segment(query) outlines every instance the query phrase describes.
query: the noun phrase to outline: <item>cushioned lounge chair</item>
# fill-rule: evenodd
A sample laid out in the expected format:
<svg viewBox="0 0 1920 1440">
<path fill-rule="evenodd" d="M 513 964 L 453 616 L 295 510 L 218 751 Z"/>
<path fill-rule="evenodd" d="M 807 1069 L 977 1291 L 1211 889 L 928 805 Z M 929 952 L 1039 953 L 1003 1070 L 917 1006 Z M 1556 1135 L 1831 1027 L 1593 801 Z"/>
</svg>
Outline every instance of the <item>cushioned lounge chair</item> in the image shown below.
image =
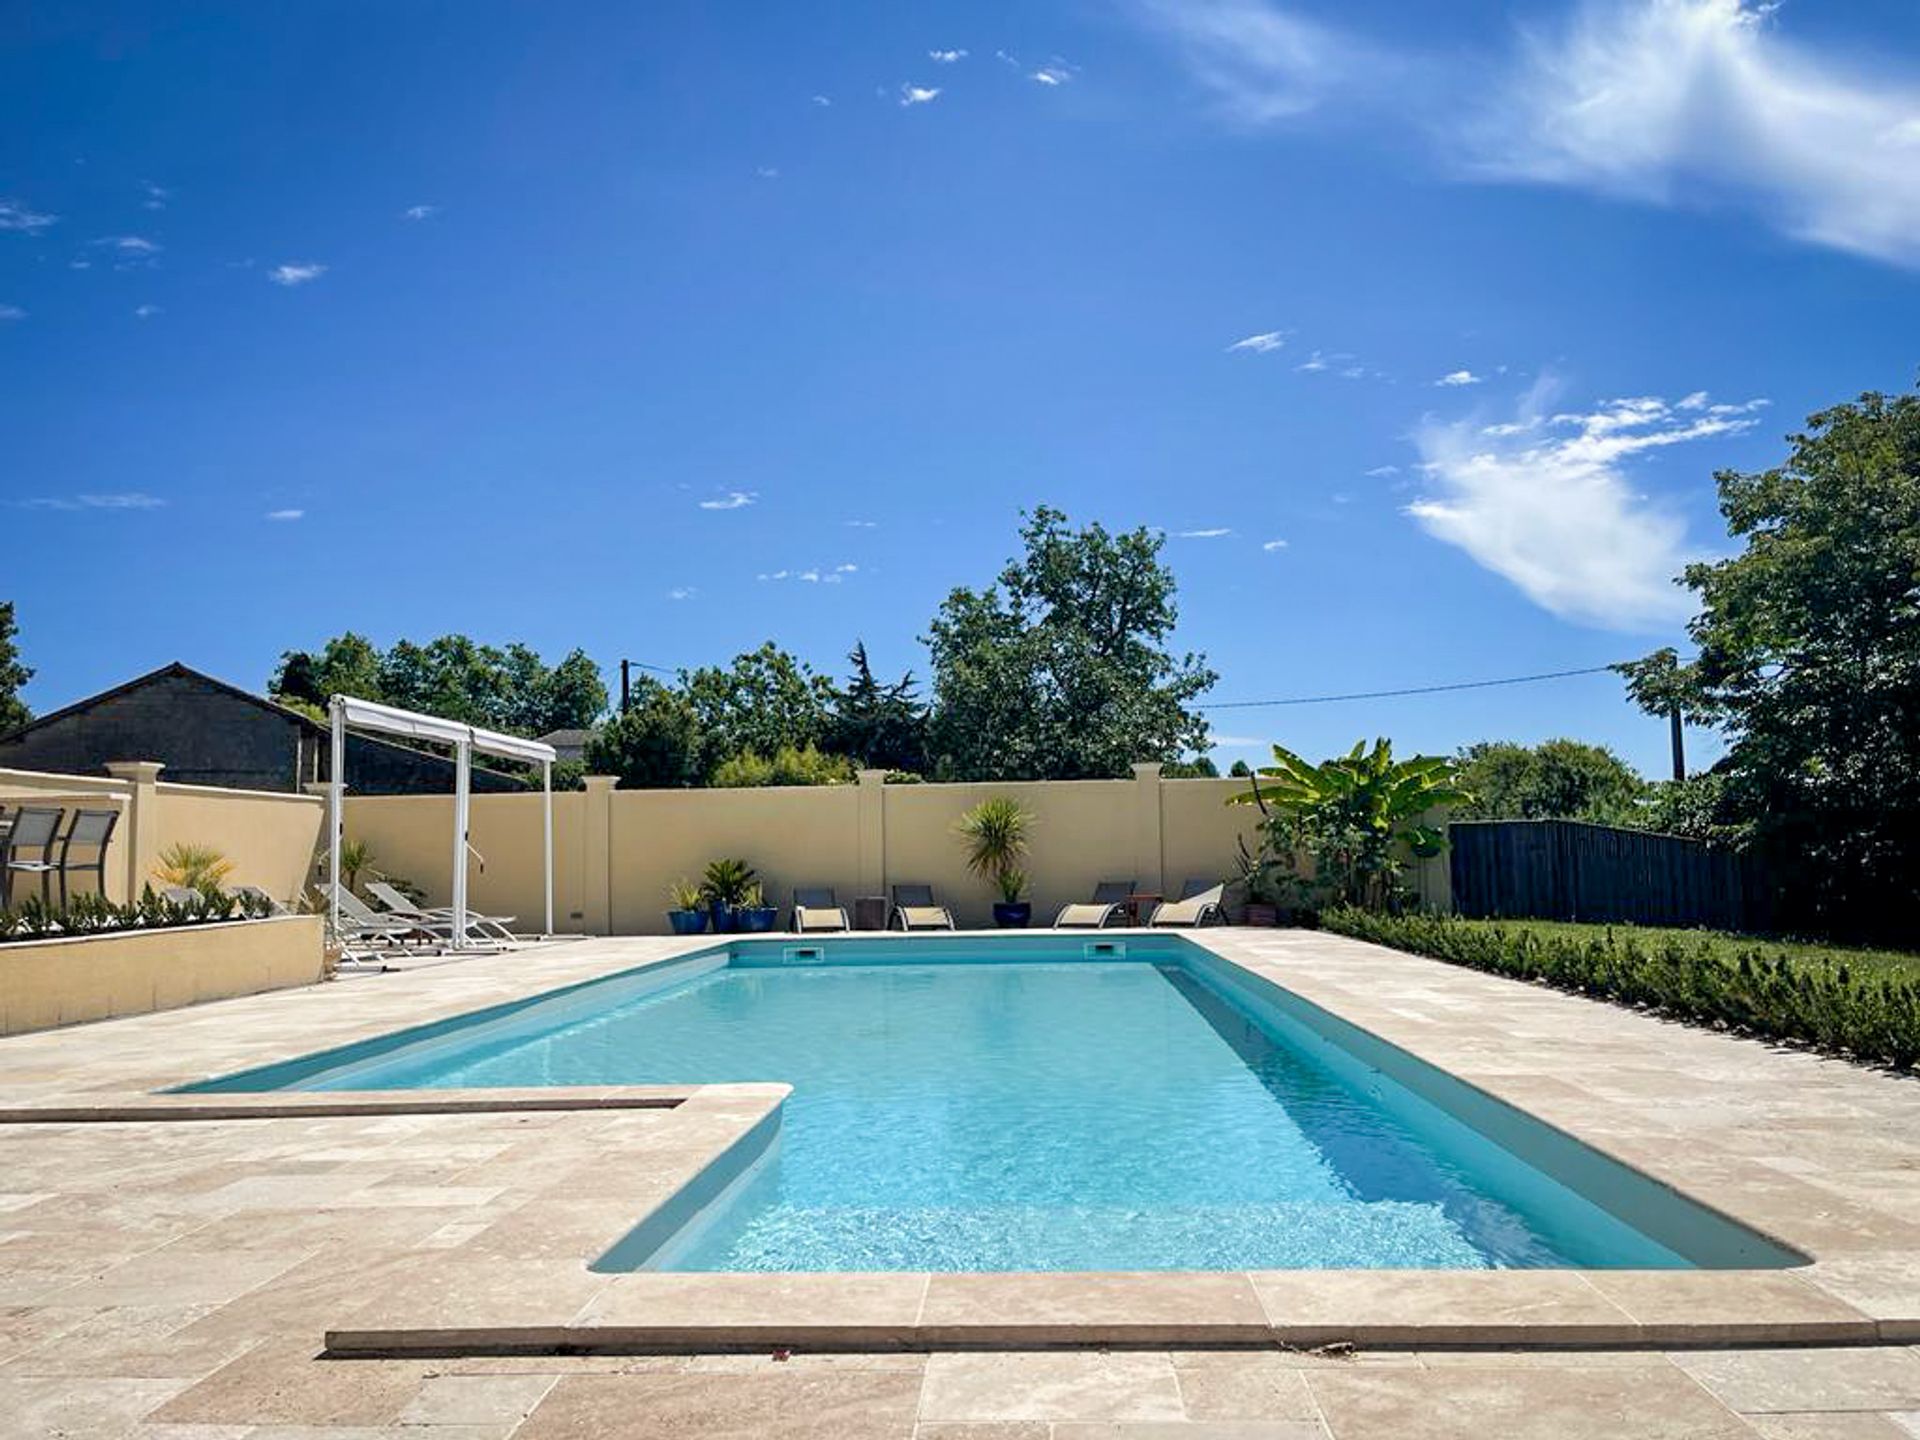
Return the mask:
<svg viewBox="0 0 1920 1440">
<path fill-rule="evenodd" d="M 1091 902 L 1070 904 L 1063 907 L 1054 922 L 1056 928 L 1102 928 L 1126 918 L 1128 898 L 1136 891 L 1136 881 L 1109 881 L 1098 883 Z"/>
<path fill-rule="evenodd" d="M 1224 920 L 1223 901 L 1224 883 L 1215 881 L 1188 879 L 1183 887 L 1181 899 L 1156 906 L 1147 923 L 1151 927 L 1198 927 Z"/>
<path fill-rule="evenodd" d="M 796 887 L 793 893 L 793 930 L 799 933 L 822 932 L 842 932 L 851 929 L 846 909 L 838 904 L 833 887 Z"/>
<path fill-rule="evenodd" d="M 897 884 L 892 887 L 893 904 L 889 922 L 890 927 L 908 931 L 937 929 L 954 930 L 956 926 L 950 911 L 935 902 L 931 886 L 923 884 Z"/>
</svg>

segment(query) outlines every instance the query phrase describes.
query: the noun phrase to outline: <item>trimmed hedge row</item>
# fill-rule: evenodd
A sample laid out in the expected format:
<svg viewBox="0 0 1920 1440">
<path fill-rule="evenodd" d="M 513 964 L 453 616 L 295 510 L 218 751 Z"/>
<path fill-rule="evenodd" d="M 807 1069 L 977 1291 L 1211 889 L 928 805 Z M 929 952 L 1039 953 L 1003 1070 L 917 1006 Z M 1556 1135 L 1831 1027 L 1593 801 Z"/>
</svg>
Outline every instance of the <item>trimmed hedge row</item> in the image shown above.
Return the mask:
<svg viewBox="0 0 1920 1440">
<path fill-rule="evenodd" d="M 1844 963 L 1795 961 L 1756 942 L 1730 956 L 1716 955 L 1705 941 L 1676 934 L 1654 944 L 1610 931 L 1593 939 L 1554 936 L 1446 916 L 1377 914 L 1344 907 L 1323 913 L 1322 926 L 1329 931 L 1468 967 L 1647 1008 L 1672 1017 L 1757 1036 L 1803 1043 L 1853 1058 L 1911 1070 L 1920 1060 L 1920 982 L 1854 973 Z"/>
</svg>

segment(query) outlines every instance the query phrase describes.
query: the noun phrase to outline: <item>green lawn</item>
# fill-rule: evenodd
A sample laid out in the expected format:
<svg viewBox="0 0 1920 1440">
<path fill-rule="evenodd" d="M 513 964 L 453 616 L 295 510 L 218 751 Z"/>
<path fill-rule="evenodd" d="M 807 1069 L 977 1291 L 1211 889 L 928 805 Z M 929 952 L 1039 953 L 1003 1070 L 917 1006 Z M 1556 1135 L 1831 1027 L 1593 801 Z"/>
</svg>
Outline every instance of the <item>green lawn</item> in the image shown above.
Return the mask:
<svg viewBox="0 0 1920 1440">
<path fill-rule="evenodd" d="M 1860 976 L 1887 975 L 1920 982 L 1920 954 L 1785 940 L 1700 929 L 1590 924 L 1534 920 L 1460 921 L 1471 928 L 1529 932 L 1542 939 L 1557 938 L 1580 942 L 1611 935 L 1618 941 L 1633 939 L 1649 948 L 1669 939 L 1706 944 L 1718 957 L 1732 962 L 1740 951 L 1758 948 L 1770 958 L 1781 956 L 1798 965 L 1844 964 Z"/>
</svg>

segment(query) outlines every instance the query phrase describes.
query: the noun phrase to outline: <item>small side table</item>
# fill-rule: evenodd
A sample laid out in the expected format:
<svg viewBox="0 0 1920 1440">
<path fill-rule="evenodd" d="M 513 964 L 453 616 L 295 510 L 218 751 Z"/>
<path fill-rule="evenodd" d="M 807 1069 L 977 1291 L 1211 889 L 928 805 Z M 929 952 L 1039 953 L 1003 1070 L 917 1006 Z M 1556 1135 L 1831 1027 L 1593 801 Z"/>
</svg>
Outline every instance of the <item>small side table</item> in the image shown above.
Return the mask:
<svg viewBox="0 0 1920 1440">
<path fill-rule="evenodd" d="M 1163 901 L 1164 897 L 1158 893 L 1148 892 L 1128 894 L 1125 903 L 1128 911 L 1129 925 L 1138 926 L 1144 923 L 1143 916 L 1151 916 L 1153 909 Z"/>
<path fill-rule="evenodd" d="M 853 901 L 852 928 L 857 931 L 879 931 L 887 928 L 891 907 L 889 899 L 885 896 L 859 896 Z"/>
</svg>

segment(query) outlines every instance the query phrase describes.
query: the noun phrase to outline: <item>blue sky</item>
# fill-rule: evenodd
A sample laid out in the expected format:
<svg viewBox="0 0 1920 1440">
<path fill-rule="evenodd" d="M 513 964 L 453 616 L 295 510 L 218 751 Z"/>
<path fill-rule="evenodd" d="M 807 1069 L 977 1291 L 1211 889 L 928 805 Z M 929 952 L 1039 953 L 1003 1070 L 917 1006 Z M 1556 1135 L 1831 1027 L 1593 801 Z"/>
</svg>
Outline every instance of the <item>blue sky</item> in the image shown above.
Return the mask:
<svg viewBox="0 0 1920 1440">
<path fill-rule="evenodd" d="M 1808 411 L 1861 392 L 1913 384 L 1920 322 L 1920 14 L 1909 4 L 1647 0 L 1431 5 L 1399 0 L 1079 0 L 1062 4 L 32 5 L 0 18 L 0 597 L 15 599 L 41 710 L 172 659 L 262 686 L 278 653 L 353 627 L 383 643 L 449 631 L 672 666 L 710 662 L 772 638 L 828 668 L 861 636 L 883 669 L 926 668 L 917 635 L 949 586 L 987 581 L 1011 551 L 1022 506 L 1163 529 L 1181 583 L 1182 639 L 1220 670 L 1219 702 L 1386 688 L 1598 665 L 1680 639 L 1687 603 L 1665 580 L 1688 558 L 1724 550 L 1711 472 L 1772 463 Z M 1379 732 L 1410 748 L 1577 734 L 1659 772 L 1666 738 L 1606 676 L 1392 702 L 1216 714 L 1224 760 L 1271 738 L 1319 754 Z"/>
</svg>

